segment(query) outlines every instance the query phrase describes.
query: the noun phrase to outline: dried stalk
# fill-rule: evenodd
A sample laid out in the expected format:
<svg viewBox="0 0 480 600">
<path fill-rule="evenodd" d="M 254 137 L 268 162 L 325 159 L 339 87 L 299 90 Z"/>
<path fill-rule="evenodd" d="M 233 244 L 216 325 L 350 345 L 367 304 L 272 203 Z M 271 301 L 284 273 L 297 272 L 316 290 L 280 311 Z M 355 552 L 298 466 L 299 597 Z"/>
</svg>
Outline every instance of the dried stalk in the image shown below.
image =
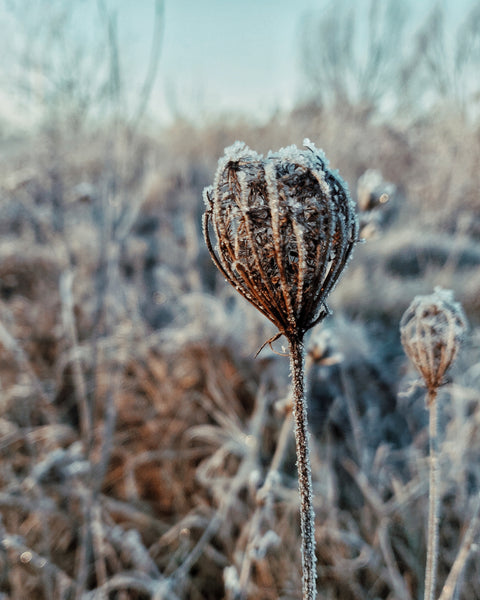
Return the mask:
<svg viewBox="0 0 480 600">
<path fill-rule="evenodd" d="M 430 462 L 429 471 L 429 503 L 426 570 L 425 577 L 425 600 L 434 600 L 436 585 L 439 539 L 439 498 L 438 481 L 439 475 L 438 452 L 437 401 L 436 403 L 437 390 L 429 390 L 427 398 L 427 403 L 429 411 L 429 458 Z"/>
<path fill-rule="evenodd" d="M 293 412 L 295 424 L 295 434 L 300 503 L 302 546 L 303 590 L 304 600 L 313 600 L 316 595 L 316 583 L 315 526 L 315 517 L 313 505 L 313 489 L 310 462 L 310 450 L 308 436 L 307 411 L 304 380 L 304 347 L 301 339 L 290 339 L 290 360 L 293 395 Z"/>
<path fill-rule="evenodd" d="M 341 179 L 329 169 L 325 155 L 306 139 L 306 150 L 300 151 L 294 145 L 263 157 L 239 142 L 227 149 L 224 157 L 220 160 L 213 185 L 204 190 L 206 210 L 203 220 L 203 233 L 212 259 L 225 278 L 250 302 L 278 328 L 278 333 L 269 342 L 283 335 L 289 340 L 300 499 L 304 600 L 315 600 L 316 567 L 312 480 L 309 455 L 307 416 L 304 388 L 304 354 L 303 341 L 305 333 L 329 314 L 326 299 L 347 263 L 358 237 L 358 224 L 354 206 Z M 216 239 L 216 247 L 212 241 L 212 232 Z"/>
<path fill-rule="evenodd" d="M 435 595 L 438 562 L 439 518 L 440 502 L 438 485 L 439 471 L 438 461 L 437 400 L 438 389 L 444 382 L 445 373 L 456 358 L 467 324 L 461 305 L 455 302 L 451 291 L 437 288 L 433 294 L 425 296 L 417 296 L 403 315 L 400 324 L 401 340 L 406 353 L 422 376 L 427 388 L 427 407 L 429 411 L 429 448 L 430 458 L 428 532 L 424 596 L 424 600 L 433 600 Z"/>
</svg>

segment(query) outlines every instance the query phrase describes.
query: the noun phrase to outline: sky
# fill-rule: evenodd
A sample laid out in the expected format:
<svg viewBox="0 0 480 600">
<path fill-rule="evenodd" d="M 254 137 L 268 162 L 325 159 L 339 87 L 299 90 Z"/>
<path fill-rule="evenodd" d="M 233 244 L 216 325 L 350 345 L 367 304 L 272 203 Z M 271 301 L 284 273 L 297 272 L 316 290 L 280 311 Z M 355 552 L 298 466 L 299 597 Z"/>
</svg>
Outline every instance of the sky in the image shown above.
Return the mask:
<svg viewBox="0 0 480 600">
<path fill-rule="evenodd" d="M 160 62 L 151 108 L 165 116 L 203 114 L 232 111 L 265 115 L 277 109 L 289 109 L 294 104 L 299 85 L 299 37 L 301 19 L 309 9 L 318 8 L 324 1 L 310 0 L 164 0 L 164 29 Z M 137 62 L 135 70 L 139 74 L 138 64 L 147 53 L 151 34 L 155 0 L 140 0 L 134 3 L 126 0 L 111 0 L 109 4 L 117 10 L 124 39 L 129 48 L 129 63 Z"/>
<path fill-rule="evenodd" d="M 165 34 L 160 75 L 164 77 L 164 87 L 167 94 L 172 93 L 181 106 L 183 97 L 186 103 L 199 103 L 198 108 L 208 113 L 210 108 L 221 110 L 235 109 L 244 111 L 259 110 L 263 113 L 279 108 L 284 109 L 292 106 L 298 90 L 299 43 L 300 21 L 303 15 L 320 2 L 313 0 L 211 0 L 195 2 L 187 0 L 167 0 L 165 15 Z"/>
<path fill-rule="evenodd" d="M 276 110 L 289 110 L 301 95 L 302 75 L 300 52 L 301 23 L 311 11 L 321 15 L 334 0 L 164 0 L 163 36 L 157 77 L 149 108 L 154 117 L 164 121 L 180 116 L 192 118 L 213 115 L 219 112 L 241 112 L 262 117 Z M 7 84 L 12 78 L 12 66 L 15 52 L 20 56 L 48 50 L 48 45 L 35 44 L 38 28 L 47 26 L 56 9 L 74 6 L 69 32 L 62 44 L 69 45 L 77 42 L 82 50 L 91 55 L 85 64 L 94 74 L 98 61 L 95 55 L 96 37 L 106 34 L 99 29 L 99 5 L 104 4 L 115 17 L 118 26 L 121 72 L 133 104 L 146 72 L 152 36 L 155 0 L 70 0 L 66 5 L 64 0 L 0 0 L 0 22 L 3 31 L 0 46 L 4 60 L 0 70 L 0 109 L 10 109 L 11 119 L 23 120 Z M 474 0 L 440 0 L 449 13 L 449 24 L 461 17 Z M 414 14 L 410 21 L 419 23 L 437 0 L 409 0 Z M 356 8 L 368 5 L 369 0 L 350 0 Z M 17 20 L 11 17 L 12 5 L 17 14 Z M 75 62 L 67 68 L 76 71 Z M 24 28 L 22 41 L 20 27 Z"/>
<path fill-rule="evenodd" d="M 277 108 L 288 109 L 293 105 L 298 85 L 298 41 L 300 20 L 307 10 L 325 4 L 323 0 L 217 0 L 163 0 L 164 10 L 162 45 L 156 83 L 151 97 L 150 111 L 157 119 L 168 120 L 178 116 L 210 115 L 218 112 L 237 111 L 266 115 Z M 9 55 L 8 65 L 15 64 L 15 56 L 34 55 L 44 50 L 49 44 L 36 41 L 41 27 L 48 33 L 51 20 L 55 31 L 55 15 L 68 6 L 72 8 L 66 43 L 79 43 L 87 51 L 96 52 L 97 38 L 106 35 L 101 29 L 98 6 L 102 3 L 115 18 L 118 29 L 121 67 L 129 92 L 134 95 L 140 87 L 147 69 L 152 37 L 156 0 L 70 0 L 67 6 L 63 0 L 0 0 L 0 24 L 4 33 L 0 48 L 3 56 Z M 8 108 L 12 119 L 19 119 L 15 101 L 5 86 L 11 78 L 11 68 L 0 72 L 0 108 Z"/>
<path fill-rule="evenodd" d="M 267 116 L 273 111 L 291 109 L 302 93 L 301 43 L 302 21 L 312 14 L 322 15 L 335 0 L 164 0 L 164 31 L 157 83 L 152 98 L 151 109 L 163 117 L 206 115 L 231 111 Z M 154 0 L 110 0 L 110 5 L 118 11 L 119 25 L 124 27 L 124 37 L 132 60 L 138 63 L 131 68 L 138 71 L 139 56 L 145 55 L 151 34 Z M 448 22 L 453 26 L 460 20 L 473 0 L 410 0 L 412 26 L 421 22 L 436 3 L 442 4 L 449 16 Z M 357 10 L 369 6 L 369 0 L 350 0 Z M 396 0 L 405 4 L 408 0 Z"/>
</svg>

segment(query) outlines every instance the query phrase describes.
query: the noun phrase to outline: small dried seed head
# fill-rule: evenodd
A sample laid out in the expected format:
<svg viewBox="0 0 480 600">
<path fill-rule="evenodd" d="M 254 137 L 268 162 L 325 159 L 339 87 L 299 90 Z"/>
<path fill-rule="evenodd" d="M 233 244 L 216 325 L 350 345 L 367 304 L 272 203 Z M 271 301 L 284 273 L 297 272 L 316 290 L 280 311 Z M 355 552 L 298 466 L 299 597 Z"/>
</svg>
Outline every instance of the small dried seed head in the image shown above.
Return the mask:
<svg viewBox="0 0 480 600">
<path fill-rule="evenodd" d="M 443 382 L 445 373 L 455 359 L 462 339 L 467 327 L 467 322 L 461 304 L 455 301 L 452 290 L 445 290 L 437 287 L 432 295 L 416 296 L 402 317 L 400 324 L 401 341 L 407 355 L 421 374 L 428 389 L 434 392 Z"/>
<path fill-rule="evenodd" d="M 304 140 L 306 150 L 298 150 L 294 145 L 263 157 L 238 141 L 225 151 L 225 156 L 220 159 L 213 186 L 204 189 L 206 209 L 203 222 L 205 238 L 212 258 L 219 269 L 233 286 L 276 325 L 280 332 L 288 337 L 300 336 L 329 313 L 325 302 L 347 262 L 358 236 L 358 226 L 354 203 L 350 199 L 346 186 L 338 175 L 328 169 L 326 157 L 308 140 Z M 212 230 L 217 238 L 215 247 L 210 238 Z"/>
</svg>

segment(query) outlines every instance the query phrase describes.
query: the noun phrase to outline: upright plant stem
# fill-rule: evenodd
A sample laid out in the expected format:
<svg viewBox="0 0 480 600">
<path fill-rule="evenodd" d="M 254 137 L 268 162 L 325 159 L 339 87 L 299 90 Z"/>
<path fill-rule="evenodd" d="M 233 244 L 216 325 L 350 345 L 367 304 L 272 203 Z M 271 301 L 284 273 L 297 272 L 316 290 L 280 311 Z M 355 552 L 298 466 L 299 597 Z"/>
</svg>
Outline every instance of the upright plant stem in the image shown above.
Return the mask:
<svg viewBox="0 0 480 600">
<path fill-rule="evenodd" d="M 438 462 L 437 416 L 437 404 L 436 399 L 437 393 L 435 389 L 428 390 L 427 403 L 429 411 L 429 458 L 430 466 L 429 489 L 428 541 L 427 548 L 427 556 L 425 582 L 424 600 L 434 600 L 434 596 L 436 584 L 438 555 L 438 547 L 439 535 L 438 531 L 439 517 L 439 506 L 438 475 L 439 471 Z"/>
<path fill-rule="evenodd" d="M 314 600 L 316 596 L 316 582 L 315 529 L 314 519 L 312 479 L 310 464 L 310 452 L 308 434 L 307 412 L 304 377 L 304 350 L 303 341 L 300 337 L 289 339 L 290 349 L 290 359 L 293 395 L 293 411 L 295 423 L 295 434 L 300 503 L 302 548 L 303 588 L 303 600 Z"/>
</svg>

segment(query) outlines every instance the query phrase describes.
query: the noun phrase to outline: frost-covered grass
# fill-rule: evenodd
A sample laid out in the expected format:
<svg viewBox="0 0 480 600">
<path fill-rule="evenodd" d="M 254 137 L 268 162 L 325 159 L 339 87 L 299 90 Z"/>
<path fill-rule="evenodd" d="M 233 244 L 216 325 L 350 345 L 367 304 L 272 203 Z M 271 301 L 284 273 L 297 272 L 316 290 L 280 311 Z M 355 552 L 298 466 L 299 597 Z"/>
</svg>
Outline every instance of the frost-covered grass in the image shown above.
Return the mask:
<svg viewBox="0 0 480 600">
<path fill-rule="evenodd" d="M 359 245 L 342 281 L 331 296 L 332 317 L 307 340 L 306 370 L 312 435 L 312 460 L 319 597 L 335 600 L 414 599 L 422 597 L 428 508 L 428 419 L 422 389 L 400 346 L 399 319 L 416 294 L 430 293 L 438 285 L 454 290 L 472 326 L 447 383 L 437 394 L 441 456 L 438 594 L 453 565 L 458 591 L 445 591 L 442 600 L 479 598 L 478 550 L 474 544 L 480 485 L 480 388 L 478 238 L 479 141 L 473 127 L 447 116 L 437 123 L 424 121 L 408 127 L 380 124 L 354 114 L 338 116 L 305 109 L 261 127 L 219 123 L 202 130 L 183 123 L 151 137 L 116 129 L 92 136 L 32 139 L 3 154 L 0 179 L 0 429 L 1 595 L 12 600 L 103 597 L 110 598 L 298 600 L 301 587 L 298 499 L 287 359 L 265 350 L 254 360 L 255 351 L 276 332 L 271 324 L 234 293 L 217 273 L 201 238 L 202 189 L 209 184 L 224 148 L 240 138 L 263 153 L 311 137 L 345 178 L 355 199 L 357 183 L 367 169 L 379 169 L 391 196 L 375 213 L 363 215 L 364 244 Z"/>
</svg>

